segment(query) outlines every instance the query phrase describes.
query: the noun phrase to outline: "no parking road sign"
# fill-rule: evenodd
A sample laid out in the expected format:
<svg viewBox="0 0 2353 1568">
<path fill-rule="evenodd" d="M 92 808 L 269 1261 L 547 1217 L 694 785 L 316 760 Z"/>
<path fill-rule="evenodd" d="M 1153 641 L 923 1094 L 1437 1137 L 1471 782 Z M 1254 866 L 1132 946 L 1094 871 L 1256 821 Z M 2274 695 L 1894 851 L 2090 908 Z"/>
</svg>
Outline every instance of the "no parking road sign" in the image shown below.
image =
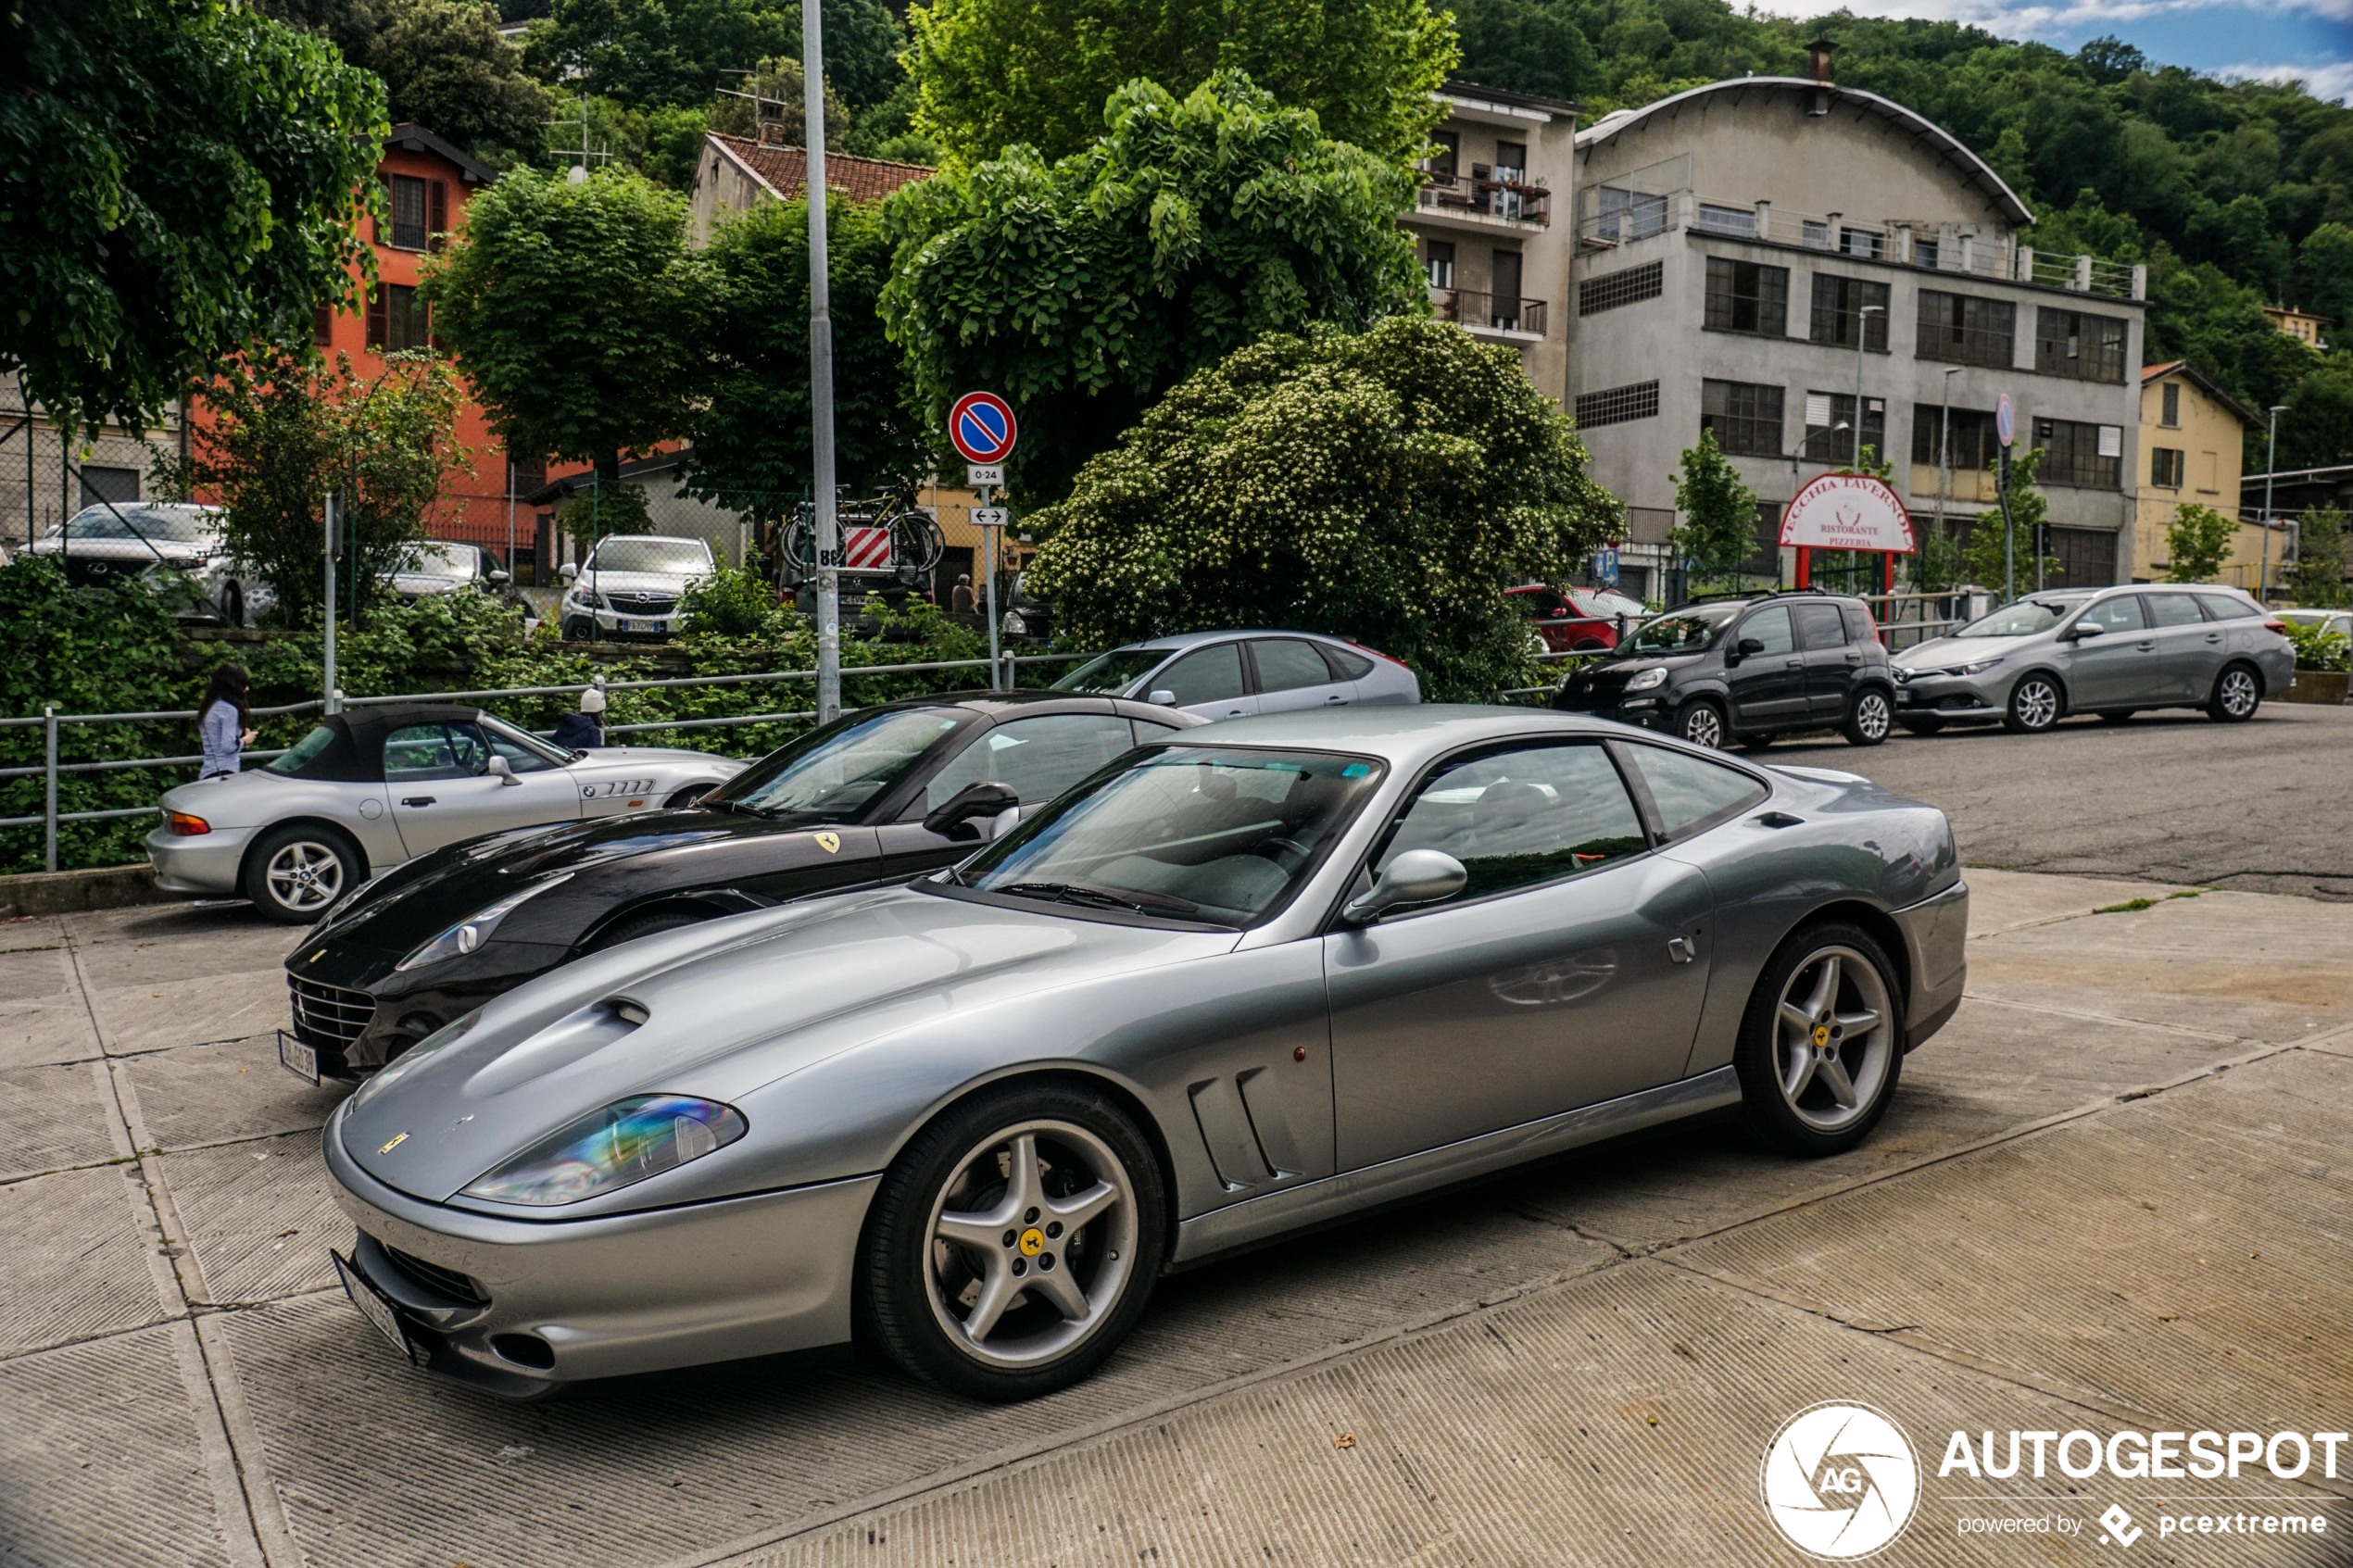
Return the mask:
<svg viewBox="0 0 2353 1568">
<path fill-rule="evenodd" d="M 950 441 L 968 462 L 975 464 L 1000 464 L 1014 447 L 1018 430 L 1012 409 L 1002 398 L 989 392 L 974 392 L 962 395 L 950 408 L 948 423 Z"/>
</svg>

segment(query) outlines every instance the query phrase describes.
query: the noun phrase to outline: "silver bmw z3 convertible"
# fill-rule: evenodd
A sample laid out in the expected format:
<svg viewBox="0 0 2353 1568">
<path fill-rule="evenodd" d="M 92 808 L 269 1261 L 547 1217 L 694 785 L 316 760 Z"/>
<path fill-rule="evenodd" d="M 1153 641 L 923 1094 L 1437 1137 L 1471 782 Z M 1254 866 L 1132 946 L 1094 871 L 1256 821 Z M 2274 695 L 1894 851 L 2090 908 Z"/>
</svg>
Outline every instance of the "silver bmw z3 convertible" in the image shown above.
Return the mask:
<svg viewBox="0 0 2353 1568">
<path fill-rule="evenodd" d="M 1022 1399 L 1087 1375 L 1135 1325 L 1161 1273 L 1431 1189 L 1669 1120 L 1738 1107 L 1760 1137 L 1797 1156 L 1841 1152 L 1863 1139 L 1887 1109 L 1906 1055 L 1949 1019 L 1962 997 L 1968 897 L 1944 815 L 1846 773 L 1757 766 L 1606 721 L 1523 709 L 1430 706 L 1288 713 L 1208 725 L 1126 753 L 950 870 L 644 937 L 547 973 L 431 1035 L 366 1083 L 330 1120 L 324 1155 L 358 1241 L 338 1264 L 356 1306 L 415 1363 L 518 1398 L 572 1381 L 862 1339 L 910 1372 L 979 1399 Z"/>
</svg>

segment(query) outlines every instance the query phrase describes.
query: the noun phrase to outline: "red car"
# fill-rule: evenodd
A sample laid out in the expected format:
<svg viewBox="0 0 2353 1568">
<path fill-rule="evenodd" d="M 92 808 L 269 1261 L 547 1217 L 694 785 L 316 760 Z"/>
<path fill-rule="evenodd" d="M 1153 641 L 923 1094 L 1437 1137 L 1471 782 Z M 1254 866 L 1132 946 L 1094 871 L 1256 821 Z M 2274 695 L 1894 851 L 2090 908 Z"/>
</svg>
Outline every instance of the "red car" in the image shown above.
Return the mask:
<svg viewBox="0 0 2353 1568">
<path fill-rule="evenodd" d="M 1506 592 L 1522 608 L 1550 652 L 1598 652 L 1617 647 L 1622 625 L 1629 632 L 1649 613 L 1633 601 L 1616 595 L 1584 589 L 1559 589 L 1542 584 L 1527 584 Z"/>
</svg>

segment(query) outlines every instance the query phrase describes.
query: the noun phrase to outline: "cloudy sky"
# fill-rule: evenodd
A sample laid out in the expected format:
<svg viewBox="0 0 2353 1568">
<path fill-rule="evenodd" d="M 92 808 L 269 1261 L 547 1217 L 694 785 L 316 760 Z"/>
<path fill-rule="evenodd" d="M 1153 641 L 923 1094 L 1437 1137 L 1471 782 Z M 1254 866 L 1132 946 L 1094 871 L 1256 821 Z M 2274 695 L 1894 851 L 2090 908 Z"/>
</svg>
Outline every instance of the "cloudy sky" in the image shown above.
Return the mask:
<svg viewBox="0 0 2353 1568">
<path fill-rule="evenodd" d="M 1976 23 L 2008 37 L 2035 39 L 2071 50 L 2091 38 L 2111 33 L 2135 45 L 2155 60 L 2234 76 L 2300 77 L 2318 94 L 2341 100 L 2353 96 L 2353 0 L 1849 0 L 1857 14 L 1937 18 Z M 1835 8 L 1831 0 L 1764 0 L 1762 10 L 1809 15 Z"/>
</svg>

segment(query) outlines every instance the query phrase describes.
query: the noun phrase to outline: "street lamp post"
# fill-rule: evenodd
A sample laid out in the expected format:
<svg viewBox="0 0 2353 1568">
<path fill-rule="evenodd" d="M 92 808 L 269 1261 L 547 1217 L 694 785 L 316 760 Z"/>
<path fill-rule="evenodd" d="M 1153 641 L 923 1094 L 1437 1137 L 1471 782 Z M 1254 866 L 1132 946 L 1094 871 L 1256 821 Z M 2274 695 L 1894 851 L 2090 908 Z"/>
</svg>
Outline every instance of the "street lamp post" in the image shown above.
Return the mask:
<svg viewBox="0 0 2353 1568">
<path fill-rule="evenodd" d="M 1943 534 L 1945 507 L 1949 486 L 1949 436 L 1951 376 L 1960 372 L 1962 366 L 1945 367 L 1943 371 L 1943 396 L 1939 440 L 1938 480 L 1934 522 L 1940 540 Z"/>
<path fill-rule="evenodd" d="M 1885 314 L 1885 307 L 1865 306 L 1858 309 L 1856 328 L 1857 353 L 1854 420 L 1853 467 L 1856 473 L 1862 472 L 1862 439 L 1865 421 L 1864 396 L 1865 347 L 1868 334 L 1868 318 L 1873 314 Z"/>
<path fill-rule="evenodd" d="M 2276 433 L 2279 414 L 2286 410 L 2286 406 L 2279 405 L 2269 408 L 2269 424 L 2262 525 L 2263 533 L 2257 596 L 2259 603 L 2268 606 L 2270 546 L 2272 524 L 2272 503 L 2274 476 L 2276 469 Z"/>
<path fill-rule="evenodd" d="M 804 132 L 811 303 L 810 335 L 815 517 L 813 547 L 818 570 L 816 602 L 818 674 L 816 700 L 818 723 L 831 722 L 841 711 L 840 651 L 838 604 L 840 554 L 837 514 L 832 343 L 830 321 L 822 0 L 802 0 Z"/>
</svg>

